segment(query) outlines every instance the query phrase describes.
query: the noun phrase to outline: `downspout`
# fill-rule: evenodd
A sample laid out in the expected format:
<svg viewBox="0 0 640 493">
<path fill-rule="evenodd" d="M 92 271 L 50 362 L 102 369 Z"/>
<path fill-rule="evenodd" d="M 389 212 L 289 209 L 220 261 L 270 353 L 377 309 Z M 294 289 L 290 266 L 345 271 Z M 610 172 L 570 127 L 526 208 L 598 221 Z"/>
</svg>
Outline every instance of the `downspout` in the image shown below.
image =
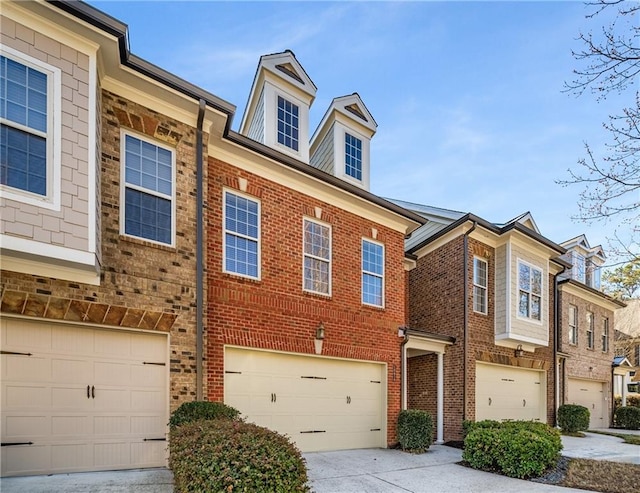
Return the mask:
<svg viewBox="0 0 640 493">
<path fill-rule="evenodd" d="M 468 319 L 469 315 L 468 306 L 468 293 L 469 289 L 468 284 L 468 236 L 475 230 L 477 225 L 476 221 L 473 221 L 472 227 L 463 236 L 463 292 L 463 348 L 463 384 L 462 388 L 463 398 L 463 421 L 467 419 L 467 358 L 468 346 L 467 342 L 468 336 Z"/>
<path fill-rule="evenodd" d="M 404 333 L 404 338 L 401 344 L 401 410 L 407 410 L 407 374 L 406 349 L 406 345 L 409 340 L 406 327 L 401 329 Z"/>
<path fill-rule="evenodd" d="M 204 242 L 203 219 L 204 202 L 203 197 L 204 178 L 203 153 L 203 123 L 206 104 L 204 100 L 200 98 L 198 111 L 196 137 L 196 174 L 197 184 L 196 207 L 197 211 L 196 220 L 196 260 L 197 264 L 196 285 L 196 392 L 196 400 L 201 402 L 204 398 L 203 393 L 203 347 L 204 325 L 203 320 L 204 306 L 204 267 L 203 263 L 204 253 Z"/>
<path fill-rule="evenodd" d="M 558 396 L 560 390 L 560 386 L 558 370 L 558 352 L 559 330 L 559 322 L 560 318 L 559 313 L 559 276 L 563 274 L 567 268 L 563 266 L 561 271 L 554 276 L 554 338 L 553 359 L 554 373 L 553 371 L 555 388 L 554 397 L 554 421 L 557 425 Z"/>
</svg>

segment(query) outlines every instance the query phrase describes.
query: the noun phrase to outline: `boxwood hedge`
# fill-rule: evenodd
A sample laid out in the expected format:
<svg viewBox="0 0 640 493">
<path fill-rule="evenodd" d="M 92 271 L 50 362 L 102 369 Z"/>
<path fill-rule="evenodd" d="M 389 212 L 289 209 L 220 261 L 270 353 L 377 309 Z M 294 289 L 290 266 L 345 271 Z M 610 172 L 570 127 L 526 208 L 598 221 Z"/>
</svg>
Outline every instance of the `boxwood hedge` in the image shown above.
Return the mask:
<svg viewBox="0 0 640 493">
<path fill-rule="evenodd" d="M 562 445 L 559 431 L 543 423 L 526 421 L 509 421 L 505 422 L 489 421 L 482 421 L 477 423 L 470 423 L 466 425 L 467 433 L 464 443 L 463 460 L 476 469 L 500 472 L 508 476 L 518 478 L 527 478 L 541 475 L 544 471 L 556 464 Z"/>
<path fill-rule="evenodd" d="M 397 430 L 400 447 L 404 450 L 417 453 L 421 453 L 427 450 L 432 443 L 433 431 L 433 421 L 431 415 L 425 411 L 412 409 L 410 410 L 402 410 L 399 415 L 398 420 L 398 426 Z"/>
<path fill-rule="evenodd" d="M 558 424 L 563 432 L 574 433 L 587 430 L 589 428 L 590 416 L 589 409 L 581 405 L 567 404 L 559 406 L 557 416 Z"/>
<path fill-rule="evenodd" d="M 214 492 L 289 493 L 308 492 L 305 462 L 297 448 L 285 437 L 265 428 L 239 420 L 223 419 L 195 421 L 170 428 L 170 458 L 169 463 L 174 475 L 174 489 L 177 493 Z"/>
</svg>

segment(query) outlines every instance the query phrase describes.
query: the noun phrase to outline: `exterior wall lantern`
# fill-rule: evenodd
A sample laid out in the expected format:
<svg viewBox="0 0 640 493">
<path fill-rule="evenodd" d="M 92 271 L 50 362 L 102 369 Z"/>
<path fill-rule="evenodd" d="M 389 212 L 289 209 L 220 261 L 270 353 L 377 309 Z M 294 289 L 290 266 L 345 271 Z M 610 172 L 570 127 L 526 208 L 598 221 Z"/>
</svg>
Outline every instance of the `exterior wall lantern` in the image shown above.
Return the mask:
<svg viewBox="0 0 640 493">
<path fill-rule="evenodd" d="M 524 353 L 523 348 L 522 350 L 522 345 L 519 344 L 515 350 L 515 357 L 522 357 Z"/>
</svg>

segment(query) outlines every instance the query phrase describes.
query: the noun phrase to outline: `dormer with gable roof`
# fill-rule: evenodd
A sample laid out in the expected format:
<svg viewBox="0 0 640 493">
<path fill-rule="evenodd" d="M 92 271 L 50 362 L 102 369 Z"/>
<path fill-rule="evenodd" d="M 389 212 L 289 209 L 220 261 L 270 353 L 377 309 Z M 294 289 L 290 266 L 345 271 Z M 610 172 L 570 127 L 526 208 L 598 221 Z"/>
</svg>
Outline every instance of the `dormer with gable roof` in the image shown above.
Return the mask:
<svg viewBox="0 0 640 493">
<path fill-rule="evenodd" d="M 317 89 L 291 50 L 287 50 L 281 53 L 261 56 L 240 128 L 240 133 L 250 138 L 307 163 L 309 162 L 309 109 L 315 98 Z"/>
<path fill-rule="evenodd" d="M 561 277 L 575 280 L 597 290 L 601 290 L 601 266 L 606 262 L 606 257 L 601 246 L 591 247 L 585 235 L 581 235 L 564 242 L 560 245 L 567 249 L 567 253 L 561 257 L 571 263 L 573 267 L 562 275 Z"/>
<path fill-rule="evenodd" d="M 370 183 L 370 141 L 377 129 L 377 124 L 357 93 L 353 94 L 336 98 L 332 102 L 315 132 L 311 140 L 310 149 L 310 164 L 315 167 L 369 191 Z"/>
</svg>

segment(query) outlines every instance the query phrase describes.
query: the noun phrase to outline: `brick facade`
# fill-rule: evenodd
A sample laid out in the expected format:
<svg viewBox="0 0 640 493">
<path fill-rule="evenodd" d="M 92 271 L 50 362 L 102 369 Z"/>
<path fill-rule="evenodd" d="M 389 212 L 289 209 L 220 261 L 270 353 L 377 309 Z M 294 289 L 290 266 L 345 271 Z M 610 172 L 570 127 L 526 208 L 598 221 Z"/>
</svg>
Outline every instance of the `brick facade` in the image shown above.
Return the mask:
<svg viewBox="0 0 640 493">
<path fill-rule="evenodd" d="M 458 237 L 419 258 L 415 269 L 409 272 L 409 325 L 433 333 L 455 337 L 456 343 L 448 347 L 444 355 L 444 441 L 462 439 L 462 423 L 464 419 L 475 420 L 475 395 L 476 365 L 478 361 L 526 368 L 545 369 L 547 378 L 547 415 L 550 425 L 555 421 L 554 403 L 553 344 L 553 310 L 549 309 L 549 345 L 515 359 L 513 349 L 495 345 L 494 313 L 495 287 L 495 249 L 472 238 L 468 239 L 468 250 L 466 272 L 464 266 L 464 236 Z M 408 403 L 431 412 L 435 407 L 435 402 L 429 392 L 436 381 L 435 364 L 428 361 L 410 361 L 408 365 Z M 473 260 L 475 254 L 488 262 L 488 309 L 486 315 L 473 311 Z M 466 274 L 468 283 L 467 301 L 468 319 L 466 343 L 466 365 L 465 369 L 464 326 L 464 278 Z M 553 308 L 553 276 L 549 276 L 547 289 L 549 306 Z M 421 372 L 418 376 L 410 374 L 413 369 Z M 466 406 L 463 400 L 466 393 Z"/>
<path fill-rule="evenodd" d="M 102 132 L 101 186 L 102 260 L 101 281 L 99 286 L 3 271 L 0 283 L 2 290 L 2 313 L 73 322 L 84 322 L 88 328 L 99 325 L 170 332 L 170 397 L 172 410 L 184 401 L 195 398 L 196 268 L 195 224 L 196 218 L 195 129 L 166 117 L 107 91 L 102 91 Z M 128 129 L 175 148 L 176 160 L 176 246 L 171 248 L 120 235 L 120 153 L 121 129 Z"/>
<path fill-rule="evenodd" d="M 568 378 L 577 378 L 605 383 L 607 410 L 607 416 L 611 414 L 611 367 L 614 356 L 613 326 L 614 316 L 614 311 L 569 292 L 561 287 L 560 292 L 560 328 L 559 351 L 569 356 L 563 359 L 564 367 L 560 379 L 560 389 L 559 404 L 568 403 Z M 569 310 L 571 306 L 577 307 L 577 331 L 578 335 L 577 344 L 570 343 L 569 336 Z M 587 348 L 587 312 L 593 313 L 594 319 L 594 340 L 593 349 Z M 602 344 L 603 322 L 607 318 L 609 330 L 607 351 L 603 351 Z"/>
<path fill-rule="evenodd" d="M 405 322 L 405 287 L 403 234 L 334 206 L 216 159 L 209 158 L 208 223 L 208 304 L 209 333 L 207 349 L 208 400 L 224 400 L 224 345 L 232 345 L 313 355 L 315 327 L 322 321 L 326 329 L 323 356 L 382 362 L 387 363 L 388 443 L 396 442 L 395 428 L 400 405 L 401 340 L 396 332 Z M 221 229 L 223 222 L 223 190 L 237 191 L 246 179 L 246 194 L 260 201 L 261 213 L 261 277 L 258 281 L 222 272 L 223 239 Z M 317 208 L 321 208 L 321 220 L 332 227 L 332 293 L 330 297 L 308 293 L 302 290 L 302 234 L 304 217 L 315 217 Z M 361 238 L 372 238 L 372 228 L 377 231 L 377 241 L 385 245 L 385 296 L 384 309 L 367 306 L 361 303 Z"/>
</svg>

